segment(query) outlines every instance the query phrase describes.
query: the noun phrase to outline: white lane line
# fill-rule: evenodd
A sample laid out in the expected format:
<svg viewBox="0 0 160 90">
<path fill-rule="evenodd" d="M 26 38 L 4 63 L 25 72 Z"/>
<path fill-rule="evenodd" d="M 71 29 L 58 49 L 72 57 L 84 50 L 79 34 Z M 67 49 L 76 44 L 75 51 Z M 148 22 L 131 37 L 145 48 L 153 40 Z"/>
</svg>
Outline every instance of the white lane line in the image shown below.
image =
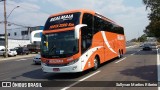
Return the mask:
<svg viewBox="0 0 160 90">
<path fill-rule="evenodd" d="M 28 59 L 18 59 L 20 60 L 15 60 L 18 61 L 24 61 Z"/>
<path fill-rule="evenodd" d="M 135 45 L 131 46 L 125 47 L 128 48 L 136 47 L 138 45 Z"/>
<path fill-rule="evenodd" d="M 136 51 L 138 52 L 142 51 L 140 50 Z"/>
<path fill-rule="evenodd" d="M 159 51 L 158 50 L 160 49 L 157 49 L 157 72 L 158 76 L 157 74 L 158 82 L 160 81 L 160 60 Z M 158 90 L 160 90 L 160 87 L 158 87 Z"/>
<path fill-rule="evenodd" d="M 100 72 L 101 71 L 98 71 L 86 77 L 81 79 L 74 83 L 68 86 L 61 89 L 62 90 L 66 90 L 79 83 L 82 81 L 83 81 L 91 77 Z"/>
<path fill-rule="evenodd" d="M 130 54 L 132 56 L 141 51 L 142 50 L 138 50 L 137 52 Z"/>
<path fill-rule="evenodd" d="M 131 56 L 135 55 L 135 53 L 129 55 L 131 55 Z"/>
<path fill-rule="evenodd" d="M 116 62 L 114 63 L 118 63 L 126 59 L 126 57 L 123 58 Z"/>
</svg>

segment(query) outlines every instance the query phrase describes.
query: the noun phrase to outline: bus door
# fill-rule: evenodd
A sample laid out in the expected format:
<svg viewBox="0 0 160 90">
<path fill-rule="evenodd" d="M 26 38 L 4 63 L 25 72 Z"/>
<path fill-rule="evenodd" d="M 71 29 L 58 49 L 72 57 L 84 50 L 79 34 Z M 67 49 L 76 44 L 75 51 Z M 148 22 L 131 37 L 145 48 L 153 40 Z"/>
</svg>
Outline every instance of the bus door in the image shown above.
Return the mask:
<svg viewBox="0 0 160 90">
<path fill-rule="evenodd" d="M 86 13 L 84 13 L 82 21 L 82 24 L 86 24 L 87 26 L 86 27 L 82 27 L 81 30 L 81 53 L 82 55 L 88 51 L 91 47 L 92 46 L 93 32 L 93 15 Z M 85 58 L 86 61 L 89 57 L 89 52 L 86 56 L 86 60 Z M 85 63 L 82 59 L 82 65 L 86 64 Z"/>
</svg>

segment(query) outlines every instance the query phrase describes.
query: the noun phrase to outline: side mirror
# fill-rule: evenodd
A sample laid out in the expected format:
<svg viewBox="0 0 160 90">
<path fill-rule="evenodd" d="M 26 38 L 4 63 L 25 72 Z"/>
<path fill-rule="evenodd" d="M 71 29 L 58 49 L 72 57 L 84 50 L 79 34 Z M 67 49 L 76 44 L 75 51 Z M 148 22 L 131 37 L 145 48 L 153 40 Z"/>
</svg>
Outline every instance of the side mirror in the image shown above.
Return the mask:
<svg viewBox="0 0 160 90">
<path fill-rule="evenodd" d="M 86 27 L 88 25 L 84 24 L 78 24 L 80 25 L 76 25 L 75 28 L 75 39 L 79 39 L 79 32 L 82 27 Z"/>
</svg>

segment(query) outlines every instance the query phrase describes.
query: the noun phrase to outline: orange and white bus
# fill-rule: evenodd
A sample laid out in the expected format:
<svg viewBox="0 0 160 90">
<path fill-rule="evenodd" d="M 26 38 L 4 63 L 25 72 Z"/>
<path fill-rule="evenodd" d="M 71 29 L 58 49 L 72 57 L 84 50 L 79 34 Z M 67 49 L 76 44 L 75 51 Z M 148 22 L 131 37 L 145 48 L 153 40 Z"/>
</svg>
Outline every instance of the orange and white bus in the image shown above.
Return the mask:
<svg viewBox="0 0 160 90">
<path fill-rule="evenodd" d="M 116 57 L 120 57 L 126 52 L 125 39 L 123 27 L 122 27 L 118 25 L 113 21 L 93 11 L 89 10 L 70 10 L 72 11 L 68 11 L 56 14 L 50 16 L 46 22 L 45 27 L 42 33 L 41 46 L 41 60 L 42 70 L 45 72 L 60 73 L 68 73 L 81 72 L 92 68 L 96 70 L 99 66 L 99 65 Z"/>
</svg>

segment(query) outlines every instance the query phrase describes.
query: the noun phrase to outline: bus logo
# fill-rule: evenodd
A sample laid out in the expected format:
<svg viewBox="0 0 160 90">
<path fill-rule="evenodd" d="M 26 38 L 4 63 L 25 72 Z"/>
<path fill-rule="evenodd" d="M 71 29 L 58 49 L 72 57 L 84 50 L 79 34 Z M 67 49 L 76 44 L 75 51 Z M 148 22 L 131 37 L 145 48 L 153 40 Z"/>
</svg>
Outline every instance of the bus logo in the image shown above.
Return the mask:
<svg viewBox="0 0 160 90">
<path fill-rule="evenodd" d="M 54 17 L 50 19 L 50 22 L 61 20 L 72 20 L 73 18 L 73 14 L 69 14 L 71 15 L 66 15 Z"/>
</svg>

